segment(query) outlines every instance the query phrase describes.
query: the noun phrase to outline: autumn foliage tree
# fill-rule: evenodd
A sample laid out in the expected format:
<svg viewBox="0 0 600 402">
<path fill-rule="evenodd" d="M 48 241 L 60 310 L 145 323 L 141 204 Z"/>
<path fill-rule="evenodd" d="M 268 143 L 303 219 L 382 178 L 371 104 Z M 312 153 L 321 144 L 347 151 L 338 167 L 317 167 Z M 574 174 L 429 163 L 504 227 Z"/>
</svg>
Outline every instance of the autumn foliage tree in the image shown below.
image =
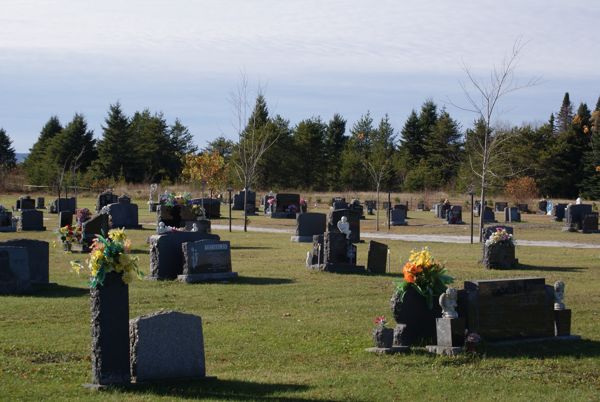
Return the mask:
<svg viewBox="0 0 600 402">
<path fill-rule="evenodd" d="M 508 181 L 505 186 L 505 193 L 508 198 L 515 204 L 526 203 L 530 200 L 535 199 L 540 195 L 535 181 L 532 177 L 525 176 L 525 177 L 514 178 Z"/>
<path fill-rule="evenodd" d="M 196 155 L 192 153 L 185 156 L 184 161 L 184 167 L 182 171 L 183 176 L 190 181 L 196 183 L 204 183 L 211 193 L 224 187 L 227 175 L 225 161 L 223 157 L 217 152 L 206 152 Z"/>
</svg>

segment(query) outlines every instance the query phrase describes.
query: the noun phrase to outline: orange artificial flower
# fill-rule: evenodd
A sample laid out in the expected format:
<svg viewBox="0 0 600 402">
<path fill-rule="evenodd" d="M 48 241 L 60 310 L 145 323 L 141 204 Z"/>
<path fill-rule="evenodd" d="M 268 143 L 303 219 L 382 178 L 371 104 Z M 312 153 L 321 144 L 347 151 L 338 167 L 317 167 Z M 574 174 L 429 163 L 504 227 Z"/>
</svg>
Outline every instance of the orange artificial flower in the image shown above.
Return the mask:
<svg viewBox="0 0 600 402">
<path fill-rule="evenodd" d="M 405 271 L 404 274 L 404 280 L 409 283 L 415 283 L 416 281 L 416 277 L 411 273 L 407 271 Z"/>
</svg>

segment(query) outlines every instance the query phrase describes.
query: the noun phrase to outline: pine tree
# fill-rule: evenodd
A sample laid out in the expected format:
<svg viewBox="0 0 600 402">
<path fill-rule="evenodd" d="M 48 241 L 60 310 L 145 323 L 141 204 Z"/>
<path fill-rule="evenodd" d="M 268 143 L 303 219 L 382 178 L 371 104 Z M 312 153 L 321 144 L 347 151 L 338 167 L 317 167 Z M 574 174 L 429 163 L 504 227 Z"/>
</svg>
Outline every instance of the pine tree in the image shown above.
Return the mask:
<svg viewBox="0 0 600 402">
<path fill-rule="evenodd" d="M 567 91 L 564 96 L 562 104 L 560 109 L 556 117 L 556 125 L 557 133 L 566 132 L 570 127 L 572 123 L 573 117 L 573 109 L 572 105 L 570 101 L 569 94 Z"/>
<path fill-rule="evenodd" d="M 301 187 L 305 189 L 322 189 L 325 185 L 325 171 L 323 168 L 325 160 L 324 155 L 324 146 L 327 127 L 318 116 L 300 121 L 293 132 L 294 148 L 301 157 L 297 159 L 297 171 L 301 173 L 297 178 Z"/>
<path fill-rule="evenodd" d="M 425 158 L 425 141 L 417 113 L 413 109 L 401 130 L 401 135 L 399 149 L 402 158 L 408 163 L 415 163 Z"/>
<path fill-rule="evenodd" d="M 137 156 L 135 150 L 131 135 L 129 118 L 122 111 L 120 103 L 118 103 L 110 105 L 108 115 L 105 120 L 105 124 L 103 127 L 103 137 L 97 143 L 98 159 L 94 162 L 94 166 L 97 170 L 100 177 L 118 179 L 123 176 L 128 183 L 135 179 L 132 167 Z"/>
<path fill-rule="evenodd" d="M 53 175 L 55 172 L 49 172 L 48 168 L 45 164 L 47 148 L 50 142 L 57 134 L 61 132 L 63 128 L 59 121 L 58 117 L 52 116 L 44 126 L 41 131 L 37 141 L 34 144 L 30 150 L 29 154 L 23 163 L 25 172 L 30 183 L 36 185 L 42 185 L 47 183 L 49 179 L 49 174 Z"/>
<path fill-rule="evenodd" d="M 198 152 L 198 147 L 193 143 L 194 138 L 188 128 L 184 125 L 181 122 L 177 117 L 175 121 L 169 128 L 169 134 L 173 147 L 176 151 L 176 153 L 182 157 L 187 154 L 194 153 Z"/>
<path fill-rule="evenodd" d="M 373 120 L 369 111 L 366 114 L 361 116 L 354 124 L 350 131 L 351 135 L 346 144 L 342 155 L 342 166 L 340 174 L 340 181 L 346 189 L 361 190 L 369 189 L 369 177 L 364 171 L 364 161 L 369 155 L 372 140 L 371 137 L 374 130 L 373 125 Z"/>
<path fill-rule="evenodd" d="M 294 146 L 294 141 L 289 121 L 278 115 L 277 115 L 260 128 L 260 137 L 265 137 L 269 140 L 277 139 L 265 152 L 258 162 L 255 184 L 258 188 L 271 189 L 294 188 L 299 185 L 298 168 L 298 151 Z"/>
<path fill-rule="evenodd" d="M 14 168 L 16 165 L 16 154 L 14 149 L 12 146 L 12 141 L 3 128 L 0 128 L 0 167 L 3 173 L 10 169 Z"/>
<path fill-rule="evenodd" d="M 340 190 L 340 172 L 342 164 L 342 153 L 346 142 L 348 138 L 345 134 L 346 128 L 346 121 L 340 114 L 336 113 L 328 123 L 325 138 L 325 152 L 326 188 L 333 190 Z"/>
<path fill-rule="evenodd" d="M 432 172 L 432 177 L 439 177 L 441 180 L 436 187 L 440 187 L 446 185 L 456 176 L 460 162 L 462 158 L 462 150 L 461 135 L 459 125 L 446 111 L 442 111 L 437 119 L 434 126 L 426 140 L 425 146 L 427 164 L 437 172 Z"/>
</svg>

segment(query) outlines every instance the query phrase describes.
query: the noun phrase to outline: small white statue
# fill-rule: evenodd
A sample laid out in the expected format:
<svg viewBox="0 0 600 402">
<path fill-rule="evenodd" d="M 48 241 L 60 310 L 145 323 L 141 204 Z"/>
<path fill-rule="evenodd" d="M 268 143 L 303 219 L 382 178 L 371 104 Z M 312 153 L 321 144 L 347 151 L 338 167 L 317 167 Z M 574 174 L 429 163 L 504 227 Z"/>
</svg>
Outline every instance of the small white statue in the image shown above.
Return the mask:
<svg viewBox="0 0 600 402">
<path fill-rule="evenodd" d="M 157 228 L 157 233 L 160 234 L 168 233 L 170 231 L 168 227 L 166 226 L 164 222 L 160 221 Z"/>
<path fill-rule="evenodd" d="M 563 302 L 565 285 L 563 281 L 558 281 L 554 283 L 554 296 L 555 300 L 554 307 L 555 310 L 563 310 L 565 309 L 565 305 Z"/>
<path fill-rule="evenodd" d="M 311 266 L 312 264 L 312 253 L 309 251 L 307 251 L 306 262 L 306 266 L 307 268 Z"/>
<path fill-rule="evenodd" d="M 340 220 L 337 224 L 337 228 L 339 229 L 341 233 L 345 234 L 347 239 L 349 239 L 351 234 L 350 225 L 346 216 L 342 216 Z"/>
<path fill-rule="evenodd" d="M 582 200 L 581 197 L 578 197 L 576 200 L 576 205 L 578 205 L 582 204 Z"/>
<path fill-rule="evenodd" d="M 439 304 L 442 309 L 442 318 L 452 318 L 450 319 L 458 318 L 458 313 L 456 312 L 457 302 L 457 289 L 448 287 L 446 292 L 440 295 L 439 300 Z"/>
<path fill-rule="evenodd" d="M 197 223 L 194 222 L 192 225 L 191 233 L 192 232 L 198 232 L 199 229 Z"/>
</svg>

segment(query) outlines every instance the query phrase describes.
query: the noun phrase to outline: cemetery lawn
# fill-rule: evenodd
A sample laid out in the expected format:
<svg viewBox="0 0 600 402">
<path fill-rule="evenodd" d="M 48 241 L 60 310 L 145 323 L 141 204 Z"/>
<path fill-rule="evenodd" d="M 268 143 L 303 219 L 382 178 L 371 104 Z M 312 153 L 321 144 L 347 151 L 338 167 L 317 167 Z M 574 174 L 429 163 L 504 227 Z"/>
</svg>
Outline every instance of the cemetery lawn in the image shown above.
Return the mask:
<svg viewBox="0 0 600 402">
<path fill-rule="evenodd" d="M 130 285 L 130 318 L 165 308 L 202 316 L 205 342 L 207 374 L 218 379 L 195 382 L 175 382 L 93 392 L 81 386 L 91 378 L 89 294 L 85 279 L 70 271 L 69 260 L 86 258 L 79 253 L 65 254 L 59 246 L 50 248 L 50 281 L 58 284 L 30 296 L 0 296 L 0 400 L 164 400 L 187 399 L 226 400 L 340 400 L 373 401 L 398 400 L 557 400 L 598 400 L 600 389 L 600 249 L 517 247 L 520 269 L 485 271 L 479 263 L 482 245 L 382 241 L 391 246 L 393 273 L 385 275 L 341 275 L 307 271 L 303 264 L 311 244 L 290 242 L 290 234 L 249 233 L 214 230 L 224 240 L 231 240 L 233 268 L 241 277 L 229 284 L 185 284 L 174 282 L 136 281 Z M 417 349 L 406 355 L 380 356 L 363 351 L 372 345 L 371 332 L 375 316 L 385 315 L 393 325 L 389 301 L 402 265 L 411 249 L 428 246 L 436 257 L 444 262 L 460 289 L 464 280 L 542 276 L 548 284 L 560 279 L 566 282 L 566 305 L 573 310 L 572 333 L 583 336 L 578 342 L 550 342 L 510 346 L 485 345 L 477 356 L 435 357 Z M 128 231 L 143 270 L 148 273 L 149 259 L 146 238 L 154 233 L 153 216 L 145 211 L 145 203 L 139 201 L 141 230 Z M 534 240 L 556 240 L 545 236 L 553 234 L 559 240 L 598 243 L 598 236 L 564 233 L 552 225 L 530 230 Z M 54 241 L 57 216 L 45 213 L 47 232 L 0 233 L 0 240 L 19 237 Z M 251 225 L 293 228 L 293 221 L 251 216 Z M 432 213 L 409 212 L 409 226 L 418 221 L 436 223 Z M 366 265 L 368 241 L 358 246 L 358 264 Z M 518 239 L 527 231 L 514 224 Z M 393 228 L 393 233 L 418 229 L 409 227 Z M 91 208 L 94 202 L 89 198 L 81 204 Z M 226 225 L 226 218 L 212 223 Z M 241 224 L 240 214 L 233 223 Z"/>
</svg>

